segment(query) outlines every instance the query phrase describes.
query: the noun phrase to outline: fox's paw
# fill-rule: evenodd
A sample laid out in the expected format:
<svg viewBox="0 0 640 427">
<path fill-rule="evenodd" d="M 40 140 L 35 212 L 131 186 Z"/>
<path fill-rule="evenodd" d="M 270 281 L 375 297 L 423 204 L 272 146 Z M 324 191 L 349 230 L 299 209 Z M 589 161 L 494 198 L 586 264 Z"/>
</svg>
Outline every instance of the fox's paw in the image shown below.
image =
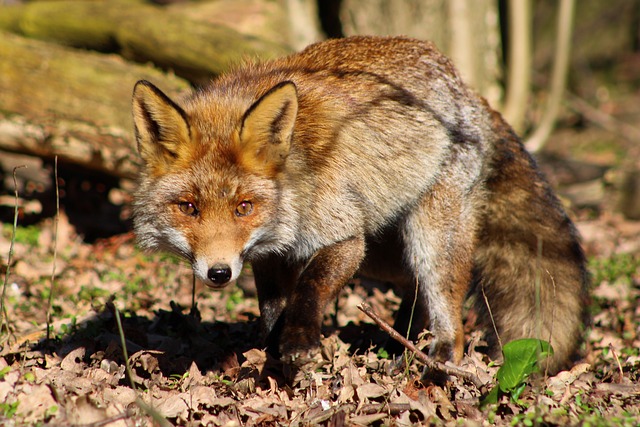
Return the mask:
<svg viewBox="0 0 640 427">
<path fill-rule="evenodd" d="M 453 342 L 445 340 L 434 339 L 430 348 L 429 355 L 432 358 L 440 362 L 453 361 L 455 362 L 456 356 L 455 358 L 454 344 Z"/>
<path fill-rule="evenodd" d="M 462 359 L 464 352 L 464 336 L 461 330 L 451 337 L 445 336 L 438 336 L 437 333 L 431 344 L 429 352 L 429 356 L 440 362 L 452 361 L 455 364 L 459 364 Z"/>
<path fill-rule="evenodd" d="M 319 353 L 320 345 L 320 332 L 315 333 L 308 328 L 300 327 L 294 328 L 285 328 L 281 337 L 279 348 L 281 359 L 285 363 L 298 365 L 306 363 Z"/>
</svg>

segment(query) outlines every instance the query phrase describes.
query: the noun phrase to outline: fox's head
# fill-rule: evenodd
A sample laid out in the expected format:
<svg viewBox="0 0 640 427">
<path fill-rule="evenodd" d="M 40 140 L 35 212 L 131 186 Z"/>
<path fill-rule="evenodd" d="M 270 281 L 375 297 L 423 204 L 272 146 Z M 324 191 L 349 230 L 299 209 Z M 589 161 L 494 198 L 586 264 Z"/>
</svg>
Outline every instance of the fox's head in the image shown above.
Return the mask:
<svg viewBox="0 0 640 427">
<path fill-rule="evenodd" d="M 189 260 L 197 277 L 212 287 L 222 287 L 239 276 L 245 258 L 278 249 L 284 238 L 275 231 L 283 199 L 278 179 L 284 168 L 291 144 L 298 107 L 296 86 L 288 81 L 277 84 L 252 103 L 238 101 L 218 104 L 203 100 L 187 102 L 185 108 L 179 106 L 149 82 L 141 81 L 135 85 L 133 96 L 133 113 L 138 150 L 144 163 L 142 178 L 134 201 L 134 226 L 140 246 L 147 249 L 167 249 Z"/>
</svg>

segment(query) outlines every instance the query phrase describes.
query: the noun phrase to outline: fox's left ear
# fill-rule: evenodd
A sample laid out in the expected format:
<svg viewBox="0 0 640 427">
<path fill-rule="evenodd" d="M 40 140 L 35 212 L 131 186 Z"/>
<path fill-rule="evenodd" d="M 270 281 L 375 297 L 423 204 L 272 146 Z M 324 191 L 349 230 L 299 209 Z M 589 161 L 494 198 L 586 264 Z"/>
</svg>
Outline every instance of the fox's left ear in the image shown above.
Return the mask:
<svg viewBox="0 0 640 427">
<path fill-rule="evenodd" d="M 180 156 L 180 151 L 186 147 L 191 138 L 190 129 L 185 112 L 159 89 L 149 82 L 142 80 L 135 85 L 133 93 L 133 114 L 136 138 L 140 154 L 147 166 L 158 167 L 166 166 Z"/>
<path fill-rule="evenodd" d="M 247 110 L 243 118 L 240 132 L 241 156 L 241 161 L 250 168 L 268 173 L 274 173 L 281 167 L 289 153 L 296 118 L 298 111 L 298 101 L 296 85 L 292 82 L 286 81 L 273 87 Z"/>
</svg>

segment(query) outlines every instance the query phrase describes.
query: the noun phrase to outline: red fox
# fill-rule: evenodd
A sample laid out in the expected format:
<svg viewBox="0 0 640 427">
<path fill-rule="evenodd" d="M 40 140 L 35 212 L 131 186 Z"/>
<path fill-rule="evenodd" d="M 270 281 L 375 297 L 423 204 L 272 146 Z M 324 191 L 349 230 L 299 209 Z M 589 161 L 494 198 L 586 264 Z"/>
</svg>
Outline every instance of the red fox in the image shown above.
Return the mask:
<svg viewBox="0 0 640 427">
<path fill-rule="evenodd" d="M 451 62 L 430 43 L 405 38 L 354 37 L 317 43 L 294 55 L 264 63 L 249 63 L 219 78 L 176 103 L 147 81 L 137 82 L 133 95 L 135 134 L 144 167 L 134 201 L 134 228 L 141 248 L 171 250 L 190 261 L 195 275 L 211 288 L 221 288 L 238 278 L 245 260 L 253 265 L 263 328 L 269 350 L 288 360 L 314 351 L 319 344 L 324 309 L 355 274 L 390 282 L 405 293 L 396 322 L 397 330 L 415 335 L 427 326 L 434 335 L 429 354 L 440 360 L 460 361 L 464 351 L 462 309 L 467 293 L 475 294 L 475 308 L 496 350 L 496 331 L 503 342 L 527 336 L 550 341 L 555 351 L 548 368 L 553 372 L 567 366 L 580 343 L 587 297 L 588 276 L 576 229 L 517 136 L 499 114 L 464 84 Z M 419 289 L 413 323 L 409 325 L 416 285 Z"/>
</svg>

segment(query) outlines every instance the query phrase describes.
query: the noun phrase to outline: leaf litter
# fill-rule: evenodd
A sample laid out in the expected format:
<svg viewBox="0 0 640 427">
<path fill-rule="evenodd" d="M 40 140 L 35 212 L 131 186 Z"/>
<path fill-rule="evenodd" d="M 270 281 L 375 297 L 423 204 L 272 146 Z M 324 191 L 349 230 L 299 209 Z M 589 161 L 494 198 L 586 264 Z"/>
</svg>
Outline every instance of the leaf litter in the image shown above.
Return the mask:
<svg viewBox="0 0 640 427">
<path fill-rule="evenodd" d="M 550 377 L 531 377 L 517 402 L 503 397 L 499 404 L 480 409 L 479 400 L 494 384 L 497 365 L 483 354 L 483 334 L 473 328 L 473 312 L 467 316 L 467 353 L 459 368 L 478 377 L 485 386 L 482 390 L 455 376 L 443 384 L 421 379 L 422 365 L 409 353 L 403 360 L 391 360 L 378 350 L 387 337 L 357 306 L 366 301 L 385 321 L 391 321 L 400 299 L 387 287 L 357 279 L 343 290 L 326 317 L 321 351 L 300 370 L 285 366 L 262 350 L 258 325 L 259 311 L 249 270 L 236 285 L 215 292 L 196 282 L 196 306 L 192 308 L 192 275 L 188 266 L 163 254 L 150 255 L 138 252 L 130 234 L 90 244 L 81 241 L 62 213 L 59 224 L 64 245 L 59 246 L 54 286 L 51 340 L 45 341 L 46 302 L 51 288 L 52 221 L 39 225 L 38 244 L 16 242 L 6 302 L 9 331 L 3 331 L 0 355 L 0 425 L 42 425 L 125 426 L 162 424 L 191 426 L 362 425 L 505 425 L 535 423 L 562 425 L 598 420 L 599 425 L 634 425 L 640 418 L 640 303 L 640 261 L 637 254 L 593 253 L 591 257 L 604 265 L 597 265 L 593 293 L 596 304 L 582 359 L 571 369 Z M 131 372 L 127 372 L 115 318 L 116 306 L 121 313 Z M 0 244 L 5 269 L 9 243 L 5 226 Z M 582 231 L 589 248 L 592 222 Z M 430 336 L 425 335 L 416 346 L 427 348 Z M 638 241 L 638 233 L 614 238 Z M 606 263 L 617 258 L 622 268 Z"/>
</svg>

